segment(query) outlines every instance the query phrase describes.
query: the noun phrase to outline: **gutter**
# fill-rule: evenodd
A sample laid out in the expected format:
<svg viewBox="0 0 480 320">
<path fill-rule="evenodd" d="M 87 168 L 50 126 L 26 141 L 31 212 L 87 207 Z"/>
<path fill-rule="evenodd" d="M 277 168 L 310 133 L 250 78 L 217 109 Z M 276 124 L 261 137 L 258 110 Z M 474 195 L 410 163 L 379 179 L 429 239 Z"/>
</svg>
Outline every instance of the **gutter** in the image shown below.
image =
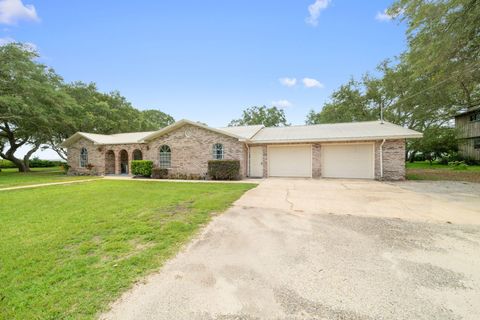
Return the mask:
<svg viewBox="0 0 480 320">
<path fill-rule="evenodd" d="M 384 175 L 383 168 L 383 146 L 386 140 L 387 139 L 383 139 L 382 144 L 381 142 L 380 146 L 380 176 L 382 180 Z"/>
</svg>

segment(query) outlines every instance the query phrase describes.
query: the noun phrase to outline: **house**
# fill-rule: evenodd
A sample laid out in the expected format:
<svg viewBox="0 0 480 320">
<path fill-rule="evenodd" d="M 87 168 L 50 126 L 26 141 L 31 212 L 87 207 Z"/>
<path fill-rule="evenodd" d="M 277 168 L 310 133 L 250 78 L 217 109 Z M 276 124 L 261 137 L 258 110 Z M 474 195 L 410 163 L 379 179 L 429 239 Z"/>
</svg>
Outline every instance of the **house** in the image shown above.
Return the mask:
<svg viewBox="0 0 480 320">
<path fill-rule="evenodd" d="M 463 158 L 475 160 L 480 161 L 480 104 L 479 106 L 473 107 L 462 113 L 457 114 L 455 117 L 455 126 L 457 129 L 459 137 L 459 153 Z"/>
<path fill-rule="evenodd" d="M 181 120 L 171 125 L 154 132 L 142 132 L 105 135 L 78 132 L 66 140 L 62 146 L 68 149 L 68 163 L 73 174 L 92 173 L 100 175 L 119 174 L 129 174 L 131 160 L 142 159 L 153 161 L 155 167 L 166 168 L 172 173 L 206 175 L 208 161 L 212 159 L 236 159 L 240 161 L 240 173 L 242 177 L 302 177 L 355 178 L 401 180 L 405 175 L 405 138 L 422 138 L 421 133 L 386 122 L 377 121 L 280 127 L 249 126 L 214 128 L 200 123 L 187 120 Z"/>
</svg>

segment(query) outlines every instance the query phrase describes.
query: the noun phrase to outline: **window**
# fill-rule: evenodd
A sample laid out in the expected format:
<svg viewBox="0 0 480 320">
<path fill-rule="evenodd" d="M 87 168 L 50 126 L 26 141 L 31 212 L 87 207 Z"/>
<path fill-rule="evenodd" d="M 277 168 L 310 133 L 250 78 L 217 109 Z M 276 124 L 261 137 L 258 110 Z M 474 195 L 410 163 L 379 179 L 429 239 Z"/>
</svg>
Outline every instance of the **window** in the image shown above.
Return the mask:
<svg viewBox="0 0 480 320">
<path fill-rule="evenodd" d="M 218 143 L 213 145 L 213 159 L 218 160 L 222 160 L 224 157 L 224 149 L 222 144 L 221 144 Z"/>
<path fill-rule="evenodd" d="M 474 145 L 474 149 L 480 149 L 480 138 L 475 138 L 473 143 Z"/>
<path fill-rule="evenodd" d="M 167 145 L 162 145 L 160 148 L 160 168 L 166 169 L 171 167 L 171 150 L 169 146 Z"/>
<path fill-rule="evenodd" d="M 81 168 L 83 168 L 87 167 L 88 163 L 88 150 L 86 148 L 82 148 L 80 154 L 80 163 L 79 163 Z"/>
<path fill-rule="evenodd" d="M 470 117 L 470 121 L 480 121 L 480 112 L 476 112 L 478 113 L 471 114 Z"/>
</svg>

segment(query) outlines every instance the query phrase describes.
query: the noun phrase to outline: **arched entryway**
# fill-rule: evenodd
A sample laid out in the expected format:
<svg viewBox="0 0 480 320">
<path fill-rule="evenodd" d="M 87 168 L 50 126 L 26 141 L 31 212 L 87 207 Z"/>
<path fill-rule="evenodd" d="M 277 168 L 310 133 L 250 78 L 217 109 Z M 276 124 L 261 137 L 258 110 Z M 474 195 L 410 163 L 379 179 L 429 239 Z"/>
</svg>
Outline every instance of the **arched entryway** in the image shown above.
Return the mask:
<svg viewBox="0 0 480 320">
<path fill-rule="evenodd" d="M 105 155 L 105 174 L 115 174 L 115 154 L 112 150 L 108 150 Z"/>
<path fill-rule="evenodd" d="M 120 153 L 120 173 L 123 174 L 128 174 L 129 172 L 128 153 L 126 150 L 121 150 Z"/>
<path fill-rule="evenodd" d="M 137 149 L 133 151 L 133 160 L 143 160 L 143 156 L 141 150 Z"/>
</svg>

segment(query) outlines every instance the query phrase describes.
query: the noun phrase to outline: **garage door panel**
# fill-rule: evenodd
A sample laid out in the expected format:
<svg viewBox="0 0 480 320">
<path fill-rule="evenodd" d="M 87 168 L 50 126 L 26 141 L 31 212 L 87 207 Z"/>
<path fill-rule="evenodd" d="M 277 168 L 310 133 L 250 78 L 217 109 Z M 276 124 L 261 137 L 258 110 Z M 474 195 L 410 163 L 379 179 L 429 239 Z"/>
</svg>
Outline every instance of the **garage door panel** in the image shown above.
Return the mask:
<svg viewBox="0 0 480 320">
<path fill-rule="evenodd" d="M 312 164 L 311 145 L 306 146 L 278 146 L 268 148 L 268 166 L 269 176 L 276 177 L 312 177 Z"/>
<path fill-rule="evenodd" d="M 374 179 L 374 153 L 373 144 L 341 144 L 337 145 L 322 145 L 322 177 L 339 178 L 359 178 Z"/>
</svg>

